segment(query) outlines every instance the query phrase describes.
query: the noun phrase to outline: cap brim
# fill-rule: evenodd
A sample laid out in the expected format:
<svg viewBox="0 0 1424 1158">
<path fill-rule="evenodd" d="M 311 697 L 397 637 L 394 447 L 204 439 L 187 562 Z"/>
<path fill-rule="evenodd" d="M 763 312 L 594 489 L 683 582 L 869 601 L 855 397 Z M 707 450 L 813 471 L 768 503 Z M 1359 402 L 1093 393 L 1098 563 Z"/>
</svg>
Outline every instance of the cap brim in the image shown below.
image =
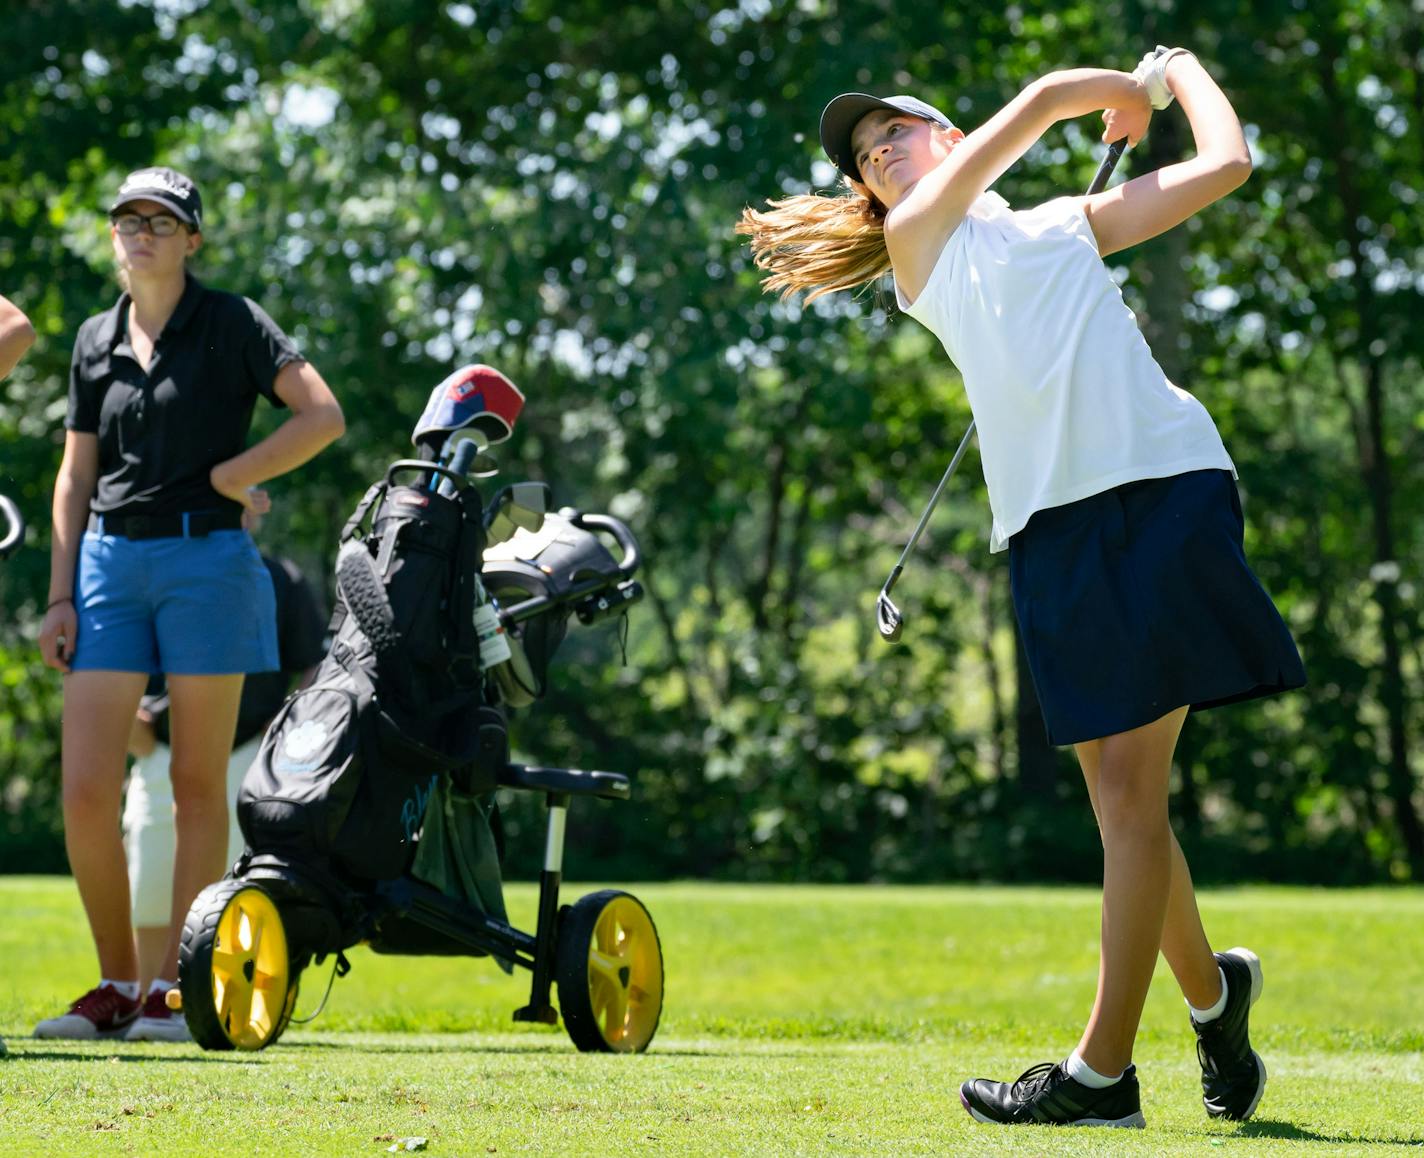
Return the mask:
<svg viewBox="0 0 1424 1158">
<path fill-rule="evenodd" d="M 182 222 L 195 228 L 200 228 L 188 210 L 178 204 L 161 191 L 137 191 L 124 197 L 112 205 L 109 211 L 111 215 L 115 213 L 123 206 L 139 200 L 151 201 L 160 204 L 171 212 Z"/>
<path fill-rule="evenodd" d="M 827 155 L 841 172 L 857 180 L 861 179 L 859 169 L 854 160 L 851 139 L 854 128 L 864 116 L 873 111 L 884 109 L 896 113 L 904 113 L 898 107 L 880 98 L 860 93 L 847 93 L 836 97 L 825 108 L 821 116 L 819 133 L 822 146 Z"/>
</svg>

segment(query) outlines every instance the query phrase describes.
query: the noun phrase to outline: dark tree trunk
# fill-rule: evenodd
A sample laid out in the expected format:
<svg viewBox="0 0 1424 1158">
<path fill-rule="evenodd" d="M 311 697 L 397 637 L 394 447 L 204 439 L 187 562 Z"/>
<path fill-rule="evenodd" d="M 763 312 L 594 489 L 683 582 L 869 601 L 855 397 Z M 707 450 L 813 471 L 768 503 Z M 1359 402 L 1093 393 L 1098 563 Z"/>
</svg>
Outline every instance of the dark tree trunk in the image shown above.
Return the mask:
<svg viewBox="0 0 1424 1158">
<path fill-rule="evenodd" d="M 1335 69 L 1336 47 L 1328 42 L 1320 57 L 1320 81 L 1334 115 L 1336 139 L 1341 142 L 1341 154 L 1334 167 L 1344 235 L 1354 267 L 1351 277 L 1358 320 L 1355 356 L 1365 380 L 1365 421 L 1360 448 L 1361 469 L 1370 504 L 1374 560 L 1382 569 L 1374 585 L 1384 657 L 1380 675 L 1380 697 L 1385 711 L 1388 748 L 1388 792 L 1413 880 L 1424 880 L 1424 828 L 1413 803 L 1414 783 L 1410 763 L 1407 727 L 1408 701 L 1402 666 L 1403 634 L 1407 626 L 1402 616 L 1395 585 L 1398 565 L 1392 526 L 1392 481 L 1384 433 L 1384 347 L 1378 336 L 1371 265 L 1360 223 L 1363 213 L 1361 194 L 1354 177 L 1356 160 L 1350 128 L 1343 113 Z"/>
</svg>

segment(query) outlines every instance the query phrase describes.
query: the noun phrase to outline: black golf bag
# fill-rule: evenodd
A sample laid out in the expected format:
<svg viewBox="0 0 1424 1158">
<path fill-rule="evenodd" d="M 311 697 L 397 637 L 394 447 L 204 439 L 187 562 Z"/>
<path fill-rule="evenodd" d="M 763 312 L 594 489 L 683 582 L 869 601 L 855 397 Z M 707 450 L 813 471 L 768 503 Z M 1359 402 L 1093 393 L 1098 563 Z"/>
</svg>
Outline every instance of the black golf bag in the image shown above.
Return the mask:
<svg viewBox="0 0 1424 1158">
<path fill-rule="evenodd" d="M 278 1039 L 293 1017 L 302 972 L 333 954 L 336 975 L 351 967 L 343 952 L 360 943 L 381 954 L 490 956 L 504 970 L 530 970 L 529 1001 L 513 1013 L 515 1021 L 558 1024 L 551 990 L 557 986 L 565 1026 L 578 1048 L 630 1052 L 648 1048 L 662 1007 L 662 957 L 655 926 L 636 896 L 611 888 L 560 904 L 566 818 L 572 797 L 628 800 L 631 780 L 623 773 L 511 763 L 504 708 L 522 706 L 544 694 L 548 666 L 573 615 L 586 624 L 622 612 L 639 599 L 637 540 L 616 518 L 567 510 L 548 515 L 548 487 L 528 482 L 502 487 L 485 508 L 471 478 L 493 474 L 486 440 L 507 438 L 524 400 L 512 383 L 488 366 L 463 366 L 435 389 L 412 439 L 425 459 L 397 461 L 364 497 L 342 533 L 331 649 L 311 685 L 290 697 L 271 725 L 238 793 L 237 811 L 247 847 L 226 877 L 199 892 L 183 925 L 177 997 L 194 1040 L 207 1049 L 261 1049 Z M 505 913 L 496 789 L 539 794 L 548 819 L 534 932 L 511 925 Z M 598 540 L 600 532 L 618 543 L 618 559 Z"/>
<path fill-rule="evenodd" d="M 270 861 L 296 904 L 313 887 L 310 929 L 293 922 L 296 943 L 320 954 L 340 939 L 330 923 L 347 924 L 339 904 L 350 888 L 414 875 L 504 918 L 499 872 L 503 838 L 492 793 L 510 760 L 504 706 L 523 707 L 545 694 L 548 667 L 574 615 L 585 625 L 624 612 L 643 590 L 628 577 L 637 566 L 637 547 L 617 519 L 569 510 L 544 515 L 539 531 L 521 530 L 486 553 L 484 515 L 475 486 L 434 489 L 425 483 L 432 464 L 404 459 L 366 493 L 342 532 L 331 648 L 311 685 L 290 697 L 271 725 L 238 793 L 238 820 L 260 877 Z M 506 620 L 508 652 L 481 652 L 478 611 L 484 609 L 484 624 Z M 602 529 L 619 541 L 625 557 L 617 561 L 593 533 Z M 422 831 L 430 818 L 441 828 L 416 862 Z M 397 479 L 411 472 L 419 485 L 399 485 Z"/>
<path fill-rule="evenodd" d="M 311 685 L 290 698 L 270 727 L 238 796 L 238 816 L 248 847 L 366 881 L 394 879 L 409 870 L 431 792 L 442 773 L 467 794 L 490 792 L 509 754 L 503 715 L 486 701 L 474 612 L 484 595 L 479 576 L 485 536 L 478 490 L 461 486 L 448 496 L 419 485 L 394 485 L 398 463 L 384 481 L 370 488 L 343 531 L 331 649 Z"/>
</svg>

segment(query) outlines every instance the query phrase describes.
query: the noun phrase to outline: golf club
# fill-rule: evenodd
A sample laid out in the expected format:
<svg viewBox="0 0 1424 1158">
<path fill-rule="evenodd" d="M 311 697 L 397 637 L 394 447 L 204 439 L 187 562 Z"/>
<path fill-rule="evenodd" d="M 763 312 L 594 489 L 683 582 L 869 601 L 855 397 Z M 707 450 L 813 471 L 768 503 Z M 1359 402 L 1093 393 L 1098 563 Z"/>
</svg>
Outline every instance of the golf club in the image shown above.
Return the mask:
<svg viewBox="0 0 1424 1158">
<path fill-rule="evenodd" d="M 0 515 L 6 532 L 0 539 L 0 560 L 4 559 L 18 547 L 25 534 L 25 524 L 18 508 L 7 496 L 0 495 Z"/>
<path fill-rule="evenodd" d="M 877 598 L 876 605 L 877 629 L 884 640 L 893 643 L 900 639 L 903 629 L 903 615 L 891 599 L 890 592 L 903 570 L 906 560 L 914 549 L 934 510 L 946 486 L 960 463 L 975 429 L 975 423 L 971 421 L 947 469 L 935 490 L 912 535 Z M 1102 191 L 1126 148 L 1126 137 L 1111 144 L 1087 191 L 1089 195 Z"/>
</svg>

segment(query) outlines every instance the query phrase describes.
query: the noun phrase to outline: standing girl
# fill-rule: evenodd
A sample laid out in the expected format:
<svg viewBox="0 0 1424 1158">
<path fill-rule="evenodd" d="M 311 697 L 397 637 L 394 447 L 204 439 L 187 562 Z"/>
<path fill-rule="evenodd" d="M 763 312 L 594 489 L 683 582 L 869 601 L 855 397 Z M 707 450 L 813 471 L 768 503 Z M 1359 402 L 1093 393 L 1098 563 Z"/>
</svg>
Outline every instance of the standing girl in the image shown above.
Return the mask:
<svg viewBox="0 0 1424 1158">
<path fill-rule="evenodd" d="M 1054 73 L 1033 83 L 968 136 L 932 107 L 912 97 L 837 96 L 822 114 L 821 142 L 852 188 L 851 197 L 790 197 L 741 218 L 769 289 L 819 296 L 893 272 L 900 306 L 939 337 L 961 373 L 976 420 L 992 515 L 991 551 L 1008 548 L 1014 605 L 1051 743 L 1076 747 L 1105 848 L 1101 954 L 1096 1002 L 1077 1046 L 1065 1060 L 1034 1067 L 1013 1082 L 970 1080 L 960 1088 L 964 1107 L 980 1122 L 1143 1126 L 1132 1048 L 1159 948 L 1191 1008 L 1208 1114 L 1242 1120 L 1255 1112 L 1266 1074 L 1248 1039 L 1248 1014 L 1261 989 L 1260 961 L 1247 949 L 1213 954 L 1202 927 L 1186 862 L 1167 819 L 1173 749 L 1188 712 L 1303 685 L 1305 675 L 1289 632 L 1245 561 L 1234 468 L 1204 407 L 1165 379 L 1101 259 L 1175 226 L 1242 184 L 1252 167 L 1240 124 L 1224 94 L 1191 54 L 1177 48 L 1148 55 L 1134 74 L 1086 68 Z M 1175 96 L 1193 132 L 1197 156 L 1096 195 L 1060 198 L 1017 213 L 988 188 L 1056 121 L 1105 109 L 1106 139 L 1136 142 Z"/>
<path fill-rule="evenodd" d="M 184 1037 L 163 996 L 175 979 L 181 926 L 194 895 L 227 869 L 226 765 L 234 734 L 244 673 L 276 670 L 278 662 L 271 581 L 249 536 L 240 528 L 244 507 L 262 513 L 270 501 L 256 485 L 304 464 L 345 429 L 340 407 L 322 378 L 255 302 L 204 287 L 185 268 L 202 243 L 202 203 L 194 182 L 170 168 L 148 168 L 126 178 L 110 207 L 110 234 L 124 289 L 115 307 L 84 322 L 74 346 L 64 453 L 56 482 L 49 605 L 39 633 L 44 662 L 64 673 L 63 802 L 67 851 L 99 956 L 100 981 L 61 1015 L 38 1024 L 36 1037 Z M 176 843 L 168 953 L 146 999 L 140 993 L 119 814 L 129 729 L 150 674 L 165 674 L 169 688 Z M 292 414 L 265 439 L 248 448 L 247 435 L 258 396 Z"/>
</svg>

